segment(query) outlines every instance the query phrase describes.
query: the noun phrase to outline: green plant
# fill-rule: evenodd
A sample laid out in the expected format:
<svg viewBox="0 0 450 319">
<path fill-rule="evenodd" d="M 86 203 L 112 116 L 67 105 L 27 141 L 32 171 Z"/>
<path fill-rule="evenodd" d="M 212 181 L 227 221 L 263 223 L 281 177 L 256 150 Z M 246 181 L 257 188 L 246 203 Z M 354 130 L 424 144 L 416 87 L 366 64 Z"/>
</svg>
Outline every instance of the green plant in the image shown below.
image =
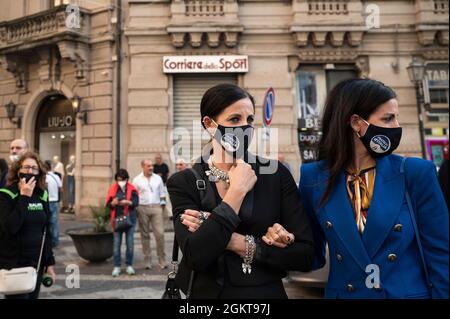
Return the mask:
<svg viewBox="0 0 450 319">
<path fill-rule="evenodd" d="M 109 208 L 104 206 L 94 207 L 90 206 L 91 213 L 95 227 L 94 231 L 97 233 L 107 232 L 107 228 L 106 228 L 110 220 L 110 215 L 111 213 Z"/>
</svg>

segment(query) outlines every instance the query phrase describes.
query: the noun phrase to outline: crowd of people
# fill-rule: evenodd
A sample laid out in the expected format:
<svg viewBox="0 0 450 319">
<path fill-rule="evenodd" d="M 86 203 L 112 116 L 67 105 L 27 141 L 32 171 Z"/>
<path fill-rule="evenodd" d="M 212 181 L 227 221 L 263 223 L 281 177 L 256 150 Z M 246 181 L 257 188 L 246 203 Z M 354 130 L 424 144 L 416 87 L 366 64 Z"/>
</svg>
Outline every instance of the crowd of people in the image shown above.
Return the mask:
<svg viewBox="0 0 450 319">
<path fill-rule="evenodd" d="M 139 229 L 145 268 L 152 269 L 150 234 L 155 236 L 158 269 L 167 269 L 164 232 L 165 216 L 170 215 L 174 225 L 175 239 L 183 253 L 175 280 L 182 291 L 191 298 L 287 298 L 281 279 L 291 270 L 308 272 L 330 263 L 330 271 L 325 293 L 325 298 L 447 298 L 449 289 L 448 159 L 437 176 L 433 162 L 416 158 L 407 158 L 392 154 L 401 143 L 402 128 L 399 122 L 399 108 L 395 92 L 381 82 L 367 79 L 353 79 L 340 82 L 329 94 L 325 104 L 318 161 L 301 165 L 299 184 L 294 181 L 291 167 L 280 153 L 278 160 L 265 160 L 247 151 L 254 134 L 255 103 L 250 93 L 235 85 L 221 84 L 206 90 L 200 105 L 201 123 L 212 138 L 201 155 L 192 165 L 180 158 L 175 161 L 176 172 L 172 175 L 161 154 L 141 160 L 141 173 L 131 179 L 127 170 L 122 168 L 115 172 L 113 184 L 105 192 L 105 206 L 111 210 L 111 227 L 114 233 L 113 277 L 118 277 L 122 271 L 121 248 L 124 236 L 126 244 L 125 272 L 130 276 L 136 274 L 133 264 L 135 230 Z M 0 158 L 0 270 L 29 266 L 39 268 L 36 288 L 32 293 L 5 296 L 9 298 L 33 299 L 38 297 L 41 278 L 45 272 L 55 279 L 53 248 L 59 245 L 58 215 L 60 208 L 63 168 L 58 158 L 42 162 L 38 155 L 30 151 L 26 140 L 19 139 L 11 142 L 9 162 Z M 379 270 L 379 276 L 367 284 L 367 267 L 375 265 Z M 74 177 L 74 158 L 66 169 Z M 277 168 L 269 174 L 263 172 L 266 166 Z M 325 255 L 327 245 L 329 253 L 328 261 Z"/>
</svg>

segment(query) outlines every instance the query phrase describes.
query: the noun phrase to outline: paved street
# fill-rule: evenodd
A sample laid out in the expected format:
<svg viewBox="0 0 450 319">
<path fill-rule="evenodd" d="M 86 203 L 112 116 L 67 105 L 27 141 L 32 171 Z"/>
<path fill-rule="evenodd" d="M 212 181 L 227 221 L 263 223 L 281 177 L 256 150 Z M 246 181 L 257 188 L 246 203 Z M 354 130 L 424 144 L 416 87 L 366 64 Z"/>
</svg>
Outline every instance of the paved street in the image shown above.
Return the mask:
<svg viewBox="0 0 450 319">
<path fill-rule="evenodd" d="M 135 299 L 159 299 L 163 292 L 168 269 L 160 270 L 156 263 L 157 259 L 153 237 L 151 243 L 154 266 L 152 270 L 145 270 L 143 266 L 143 259 L 140 241 L 139 233 L 135 233 L 135 267 L 137 274 L 131 277 L 125 274 L 115 278 L 111 277 L 112 265 L 112 260 L 96 264 L 87 262 L 80 258 L 77 253 L 70 237 L 64 234 L 65 229 L 82 225 L 87 223 L 80 221 L 76 221 L 73 215 L 61 214 L 61 232 L 60 245 L 55 251 L 57 262 L 56 269 L 58 276 L 57 282 L 50 288 L 42 287 L 40 298 L 45 299 L 61 298 L 66 299 L 108 299 L 112 298 Z M 285 279 L 284 281 L 287 292 L 290 298 L 321 298 L 323 290 L 315 288 L 301 288 L 298 283 Z M 66 287 L 66 267 L 72 265 L 78 265 L 80 273 L 80 288 L 70 288 Z M 170 258 L 173 239 L 173 233 L 168 222 L 165 246 L 168 262 Z M 125 247 L 123 243 L 123 256 Z"/>
</svg>

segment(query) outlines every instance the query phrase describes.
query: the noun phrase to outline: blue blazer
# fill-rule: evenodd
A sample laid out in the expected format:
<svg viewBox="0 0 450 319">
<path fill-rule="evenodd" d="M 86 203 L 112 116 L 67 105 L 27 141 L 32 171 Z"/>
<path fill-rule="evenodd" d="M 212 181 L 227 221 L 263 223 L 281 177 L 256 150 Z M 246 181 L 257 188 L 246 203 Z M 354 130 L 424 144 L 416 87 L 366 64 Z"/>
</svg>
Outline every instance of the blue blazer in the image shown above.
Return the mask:
<svg viewBox="0 0 450 319">
<path fill-rule="evenodd" d="M 376 174 L 374 191 L 363 236 L 359 235 L 345 184 L 345 172 L 341 173 L 328 201 L 318 209 L 318 205 L 327 185 L 328 174 L 323 161 L 302 165 L 299 190 L 306 210 L 310 218 L 315 240 L 316 258 L 314 264 L 315 269 L 325 266 L 325 246 L 328 242 L 330 257 L 330 272 L 325 294 L 327 298 L 449 298 L 449 220 L 448 211 L 437 179 L 435 166 L 431 162 L 416 158 L 411 158 L 406 161 L 405 174 L 400 173 L 402 157 L 395 155 L 389 155 L 376 160 Z M 431 293 L 428 287 L 405 195 L 406 186 L 416 211 L 417 221 L 425 260 L 432 286 Z M 370 283 L 377 271 L 373 265 L 378 265 L 380 288 L 370 288 L 366 284 L 366 279 Z"/>
</svg>

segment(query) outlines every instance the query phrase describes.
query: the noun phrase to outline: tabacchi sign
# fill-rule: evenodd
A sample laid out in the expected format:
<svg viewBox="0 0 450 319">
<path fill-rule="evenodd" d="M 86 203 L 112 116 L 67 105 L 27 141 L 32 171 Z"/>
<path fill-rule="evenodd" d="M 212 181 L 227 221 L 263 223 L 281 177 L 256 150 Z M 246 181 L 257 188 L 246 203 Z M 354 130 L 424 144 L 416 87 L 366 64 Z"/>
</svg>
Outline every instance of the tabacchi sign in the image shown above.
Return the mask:
<svg viewBox="0 0 450 319">
<path fill-rule="evenodd" d="M 248 72 L 248 56 L 238 55 L 227 55 L 223 56 L 163 56 L 163 69 L 164 73 L 243 73 Z"/>
</svg>

